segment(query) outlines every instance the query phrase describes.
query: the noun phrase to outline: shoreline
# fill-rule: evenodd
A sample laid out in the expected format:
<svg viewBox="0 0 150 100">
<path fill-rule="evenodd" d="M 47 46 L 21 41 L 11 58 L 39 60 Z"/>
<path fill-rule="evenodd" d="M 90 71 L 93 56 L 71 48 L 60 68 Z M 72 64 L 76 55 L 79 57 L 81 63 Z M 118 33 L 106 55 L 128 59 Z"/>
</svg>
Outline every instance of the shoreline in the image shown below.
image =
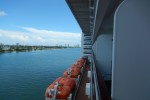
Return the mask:
<svg viewBox="0 0 150 100">
<path fill-rule="evenodd" d="M 5 53 L 18 52 L 29 52 L 39 50 L 49 50 L 58 49 L 71 48 L 80 48 L 78 47 L 72 47 L 58 46 L 25 46 L 19 45 L 21 46 L 11 45 L 4 45 L 0 47 L 0 53 Z"/>
</svg>

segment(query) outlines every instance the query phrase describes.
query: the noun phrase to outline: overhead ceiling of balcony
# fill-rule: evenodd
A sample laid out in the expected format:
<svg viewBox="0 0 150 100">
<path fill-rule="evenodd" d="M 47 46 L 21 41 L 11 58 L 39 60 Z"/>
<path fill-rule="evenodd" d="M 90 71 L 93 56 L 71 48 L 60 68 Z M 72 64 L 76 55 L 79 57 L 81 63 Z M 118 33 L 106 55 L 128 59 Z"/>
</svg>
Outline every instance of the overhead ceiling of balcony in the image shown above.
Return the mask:
<svg viewBox="0 0 150 100">
<path fill-rule="evenodd" d="M 86 34 L 90 34 L 90 12 L 89 7 L 90 3 L 89 5 L 89 0 L 66 0 L 66 1 L 70 8 L 74 16 L 82 30 L 82 32 Z"/>
</svg>

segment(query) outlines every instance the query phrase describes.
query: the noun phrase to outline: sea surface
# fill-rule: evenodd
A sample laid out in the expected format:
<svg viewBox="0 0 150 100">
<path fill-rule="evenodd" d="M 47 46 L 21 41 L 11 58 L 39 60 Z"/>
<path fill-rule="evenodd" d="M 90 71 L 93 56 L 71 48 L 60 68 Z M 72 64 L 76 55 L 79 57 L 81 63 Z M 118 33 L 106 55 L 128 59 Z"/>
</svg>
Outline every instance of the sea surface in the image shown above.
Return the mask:
<svg viewBox="0 0 150 100">
<path fill-rule="evenodd" d="M 20 52 L 4 53 L 0 53 L 0 100 L 45 100 L 44 94 L 46 89 L 54 80 L 60 76 L 62 76 L 64 71 L 72 65 L 75 61 L 81 57 L 81 49 L 79 48 L 66 48 L 68 49 L 64 49 L 44 50 L 38 51 L 24 52 Z"/>
</svg>

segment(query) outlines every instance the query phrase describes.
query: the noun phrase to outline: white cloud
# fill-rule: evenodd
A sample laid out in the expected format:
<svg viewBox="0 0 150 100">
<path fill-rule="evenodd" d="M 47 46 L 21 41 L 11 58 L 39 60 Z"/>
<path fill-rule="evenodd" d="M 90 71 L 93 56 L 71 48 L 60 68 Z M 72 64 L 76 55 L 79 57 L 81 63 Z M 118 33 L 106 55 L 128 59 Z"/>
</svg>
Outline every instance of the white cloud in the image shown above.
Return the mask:
<svg viewBox="0 0 150 100">
<path fill-rule="evenodd" d="M 34 39 L 40 42 L 45 43 L 46 41 L 41 37 L 37 37 Z"/>
<path fill-rule="evenodd" d="M 7 15 L 4 11 L 0 11 L 0 16 L 3 16 Z"/>
<path fill-rule="evenodd" d="M 59 45 L 63 45 L 67 44 L 72 45 L 81 44 L 81 35 L 80 33 L 64 32 L 59 32 L 46 30 L 42 30 L 34 28 L 26 27 L 19 27 L 25 30 L 26 32 L 15 31 L 5 30 L 0 29 L 0 42 L 4 42 L 1 40 L 7 40 L 7 43 L 12 43 L 11 41 L 13 41 L 13 43 L 28 44 L 33 45 L 57 45 L 55 44 Z"/>
<path fill-rule="evenodd" d="M 28 39 L 28 37 L 22 34 L 24 33 L 15 31 L 2 30 L 0 28 L 0 33 L 1 37 L 6 38 L 10 39 L 8 38 L 22 41 L 27 41 Z"/>
<path fill-rule="evenodd" d="M 74 39 L 78 39 L 82 36 L 78 33 L 66 32 L 60 32 L 45 30 L 41 30 L 33 28 L 23 27 L 21 27 L 27 31 L 35 34 L 43 37 L 47 37 L 55 39 L 64 39 L 62 40 L 68 39 L 72 39 L 70 40 Z"/>
</svg>

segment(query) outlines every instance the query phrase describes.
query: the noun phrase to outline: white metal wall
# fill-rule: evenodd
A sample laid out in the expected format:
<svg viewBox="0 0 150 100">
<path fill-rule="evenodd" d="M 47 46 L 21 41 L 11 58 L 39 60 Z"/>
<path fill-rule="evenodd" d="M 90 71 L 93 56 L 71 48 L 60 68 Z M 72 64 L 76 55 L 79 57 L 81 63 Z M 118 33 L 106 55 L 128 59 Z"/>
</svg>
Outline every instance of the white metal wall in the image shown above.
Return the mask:
<svg viewBox="0 0 150 100">
<path fill-rule="evenodd" d="M 93 46 L 93 51 L 96 58 L 95 61 L 96 59 L 96 67 L 99 72 L 101 72 L 104 77 L 105 80 L 111 80 L 111 71 L 112 73 L 111 69 L 112 53 L 112 32 L 106 32 L 103 34 L 99 35 Z"/>
<path fill-rule="evenodd" d="M 112 100 L 150 100 L 150 0 L 126 0 L 119 6 L 115 14 L 114 25 L 114 40 L 113 45 L 112 74 Z"/>
</svg>

